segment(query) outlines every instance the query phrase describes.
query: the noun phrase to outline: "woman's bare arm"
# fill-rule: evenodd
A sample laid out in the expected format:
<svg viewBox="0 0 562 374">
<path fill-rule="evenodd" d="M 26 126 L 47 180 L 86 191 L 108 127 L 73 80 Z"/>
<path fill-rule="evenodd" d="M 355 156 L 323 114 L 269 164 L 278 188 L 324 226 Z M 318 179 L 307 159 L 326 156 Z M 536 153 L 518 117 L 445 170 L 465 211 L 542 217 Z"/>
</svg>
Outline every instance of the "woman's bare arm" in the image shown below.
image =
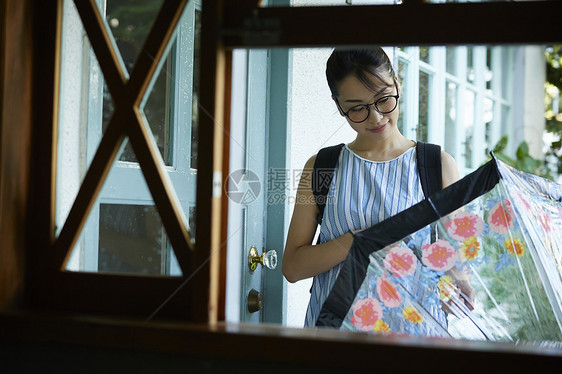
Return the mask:
<svg viewBox="0 0 562 374">
<path fill-rule="evenodd" d="M 317 245 L 312 245 L 317 226 L 316 218 L 319 211 L 313 197 L 311 182 L 314 162 L 316 157 L 314 156 L 307 161 L 299 184 L 293 213 L 289 228 L 286 244 L 283 256 L 282 270 L 285 277 L 291 283 L 320 274 L 334 267 L 345 259 L 353 241 L 352 235 L 348 233 L 329 242 Z"/>
</svg>

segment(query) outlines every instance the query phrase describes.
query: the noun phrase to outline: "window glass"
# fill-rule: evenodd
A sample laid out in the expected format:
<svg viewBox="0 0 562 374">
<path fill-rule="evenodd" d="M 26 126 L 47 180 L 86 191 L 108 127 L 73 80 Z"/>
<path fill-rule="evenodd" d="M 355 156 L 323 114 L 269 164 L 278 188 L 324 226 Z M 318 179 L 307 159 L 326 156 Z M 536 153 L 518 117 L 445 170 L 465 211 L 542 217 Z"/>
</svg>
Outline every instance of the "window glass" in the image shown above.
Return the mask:
<svg viewBox="0 0 562 374">
<path fill-rule="evenodd" d="M 195 9 L 193 31 L 193 76 L 192 74 L 193 86 L 192 90 L 193 96 L 191 102 L 192 103 L 191 126 L 191 141 L 190 164 L 191 169 L 197 169 L 197 140 L 198 118 L 199 108 L 198 103 L 199 81 L 200 53 L 201 27 L 201 12 L 199 9 Z"/>
<path fill-rule="evenodd" d="M 446 85 L 445 108 L 445 150 L 451 154 L 456 155 L 456 145 L 457 141 L 456 137 L 457 119 L 457 85 L 452 82 L 447 82 Z"/>
<path fill-rule="evenodd" d="M 126 137 L 99 194 L 67 265 L 67 269 L 74 271 L 132 273 L 142 275 L 181 275 L 180 269 L 155 206 L 154 200 L 145 180 L 137 152 Z M 200 22 L 198 2 L 189 2 L 141 102 L 139 122 L 131 125 L 146 128 L 150 145 L 158 150 L 173 191 L 172 201 L 180 208 L 183 222 L 194 241 L 194 228 L 197 146 L 196 126 L 197 122 L 197 103 L 198 75 Z M 62 228 L 92 159 L 116 109 L 110 93 L 104 83 L 102 74 L 72 1 L 65 1 L 64 6 L 62 76 L 57 187 L 57 233 Z M 120 0 L 108 0 L 107 5 L 109 26 L 121 30 L 116 40 L 127 40 L 121 45 L 143 45 L 147 30 L 129 34 L 138 24 L 138 17 L 143 18 L 146 24 L 152 24 L 154 5 Z M 128 49 L 122 48 L 121 54 L 127 57 Z M 119 28 L 128 24 L 124 31 Z"/>
<path fill-rule="evenodd" d="M 71 254 L 66 269 L 72 271 L 121 274 L 178 276 L 182 274 L 180 267 L 174 254 L 144 178 L 138 169 L 129 168 L 124 171 L 119 166 L 119 160 L 112 166 L 108 179 L 109 183 L 105 184 L 89 215 L 81 235 Z"/>
<path fill-rule="evenodd" d="M 429 110 L 430 112 L 430 94 L 431 96 L 430 84 L 431 76 L 427 73 L 420 70 L 419 77 L 419 93 L 418 124 L 416 132 L 417 140 L 427 142 L 428 138 Z"/>
<path fill-rule="evenodd" d="M 101 139 L 103 130 L 113 115 L 113 99 L 105 88 L 104 77 L 94 52 L 91 48 L 73 1 L 63 1 L 63 27 L 61 53 L 63 57 L 61 61 L 61 81 L 59 107 L 59 119 L 57 167 L 57 188 L 56 233 L 60 232 Z"/>
<path fill-rule="evenodd" d="M 484 106 L 483 104 L 484 109 L 483 120 L 485 128 L 485 153 L 487 154 L 493 149 L 494 145 L 492 142 L 493 137 L 492 133 L 493 129 L 492 127 L 494 118 L 494 101 L 486 97 L 484 100 Z"/>
<path fill-rule="evenodd" d="M 405 83 L 405 77 L 407 73 L 408 64 L 402 59 L 398 59 L 398 74 L 401 91 L 399 101 L 399 109 L 398 128 L 403 134 L 405 129 L 404 125 L 405 123 L 404 116 L 405 118 L 405 112 L 407 105 L 407 101 L 408 97 L 407 92 L 407 86 Z"/>
<path fill-rule="evenodd" d="M 484 79 L 486 86 L 486 90 L 492 90 L 493 71 L 492 70 L 492 48 L 486 48 L 486 65 L 484 71 Z"/>
<path fill-rule="evenodd" d="M 397 4 L 401 3 L 401 0 L 267 0 L 262 3 L 262 6 L 281 6 L 285 5 L 290 2 L 290 6 L 294 7 L 311 6 L 351 6 L 358 5 L 356 6 L 365 5 L 382 5 Z"/>
<path fill-rule="evenodd" d="M 446 48 L 446 71 L 451 74 L 456 75 L 457 75 L 456 58 L 456 47 L 448 46 Z"/>
<path fill-rule="evenodd" d="M 466 67 L 467 75 L 466 80 L 470 83 L 474 83 L 476 79 L 476 75 L 473 64 L 473 56 L 474 48 L 472 47 L 467 47 L 467 56 Z"/>
<path fill-rule="evenodd" d="M 430 47 L 423 46 L 425 47 L 419 47 L 420 53 L 420 60 L 426 62 L 426 63 L 430 63 Z"/>
<path fill-rule="evenodd" d="M 97 1 L 100 7 L 100 11 L 104 14 L 109 28 L 127 71 L 131 73 L 137 58 L 160 9 L 165 0 L 107 0 L 105 1 Z"/>
<path fill-rule="evenodd" d="M 105 10 L 102 5 L 100 11 L 105 11 L 106 19 L 124 64 L 128 72 L 131 73 L 139 53 L 143 45 L 164 0 L 151 1 L 109 0 L 104 2 Z M 167 165 L 171 165 L 173 127 L 170 122 L 171 120 L 166 109 L 170 106 L 173 93 L 170 89 L 174 86 L 170 82 L 175 80 L 172 60 L 173 56 L 169 56 L 166 62 L 166 68 L 162 70 L 155 83 L 144 109 L 144 112 L 164 161 Z M 120 157 L 120 161 L 137 162 L 130 145 L 127 145 Z M 104 113 L 113 110 L 111 101 L 104 101 Z M 104 125 L 103 130 L 105 131 L 110 116 L 104 114 Z M 105 86 L 104 98 L 110 97 Z"/>
<path fill-rule="evenodd" d="M 98 271 L 110 273 L 125 273 L 159 275 L 170 274 L 170 268 L 177 265 L 172 265 L 169 258 L 172 254 L 160 217 L 153 205 L 101 204 L 100 203 Z"/>
<path fill-rule="evenodd" d="M 474 146 L 473 142 L 474 128 L 474 122 L 475 100 L 476 96 L 474 92 L 466 89 L 464 96 L 464 118 L 463 122 L 464 132 L 464 149 L 465 167 L 470 169 L 474 166 L 472 160 L 472 154 Z"/>
</svg>

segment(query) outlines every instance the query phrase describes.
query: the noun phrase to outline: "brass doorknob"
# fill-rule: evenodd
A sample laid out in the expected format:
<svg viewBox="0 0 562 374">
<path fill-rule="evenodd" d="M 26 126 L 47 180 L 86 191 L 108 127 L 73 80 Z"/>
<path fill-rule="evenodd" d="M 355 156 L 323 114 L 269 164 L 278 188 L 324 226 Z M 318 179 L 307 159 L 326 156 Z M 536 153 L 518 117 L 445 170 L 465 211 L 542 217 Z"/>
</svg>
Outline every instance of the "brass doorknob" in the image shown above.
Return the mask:
<svg viewBox="0 0 562 374">
<path fill-rule="evenodd" d="M 248 265 L 251 273 L 255 271 L 257 267 L 258 263 L 270 269 L 275 269 L 277 265 L 277 254 L 275 250 L 271 250 L 267 251 L 263 250 L 263 254 L 259 255 L 258 251 L 253 245 L 250 249 L 248 257 Z"/>
<path fill-rule="evenodd" d="M 248 310 L 250 313 L 254 313 L 262 309 L 263 307 L 263 295 L 259 292 L 256 290 L 252 288 L 249 293 L 247 297 L 247 304 Z"/>
</svg>

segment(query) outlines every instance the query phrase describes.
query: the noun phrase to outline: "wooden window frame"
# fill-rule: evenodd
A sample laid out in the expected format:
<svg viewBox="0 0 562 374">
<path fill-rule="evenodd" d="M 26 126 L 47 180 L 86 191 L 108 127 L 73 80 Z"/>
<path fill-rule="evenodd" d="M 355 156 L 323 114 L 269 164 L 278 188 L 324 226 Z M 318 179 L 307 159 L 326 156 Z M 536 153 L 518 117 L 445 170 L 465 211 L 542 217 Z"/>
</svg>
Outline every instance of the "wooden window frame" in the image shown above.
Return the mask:
<svg viewBox="0 0 562 374">
<path fill-rule="evenodd" d="M 156 294 L 150 289 L 171 290 L 170 284 L 157 285 L 161 280 L 146 277 L 142 284 L 139 280 L 95 275 L 63 279 L 60 275 L 60 254 L 55 251 L 54 223 L 56 146 L 60 45 L 61 0 L 8 0 L 0 5 L 2 19 L 0 81 L 3 85 L 0 136 L 0 240 L 0 270 L 15 269 L 8 282 L 0 283 L 0 304 L 11 306 L 16 312 L 0 312 L 0 341 L 19 342 L 26 339 L 58 347 L 103 347 L 124 350 L 166 352 L 162 364 L 179 354 L 190 359 L 203 357 L 212 362 L 226 359 L 232 370 L 247 368 L 249 357 L 261 365 L 273 365 L 295 369 L 322 368 L 332 372 L 342 369 L 372 370 L 374 354 L 377 369 L 390 372 L 478 371 L 484 372 L 536 370 L 558 372 L 562 361 L 559 350 L 477 342 L 378 337 L 374 335 L 335 331 L 284 329 L 270 326 L 212 325 L 219 311 L 209 308 L 208 302 L 225 299 L 217 296 L 224 270 L 218 272 L 214 267 L 224 252 L 211 252 L 225 235 L 225 203 L 212 195 L 213 175 L 228 175 L 223 167 L 228 156 L 228 140 L 216 133 L 211 116 L 201 120 L 209 126 L 200 136 L 200 148 L 211 157 L 200 162 L 198 180 L 198 209 L 197 222 L 197 244 L 193 263 L 201 267 L 189 288 L 200 286 L 203 291 L 175 310 L 186 310 L 196 325 L 153 322 L 149 324 L 115 319 L 105 319 L 44 313 L 44 309 L 135 316 L 137 311 L 118 300 L 101 307 L 86 303 L 78 294 L 91 287 L 90 295 L 108 288 L 145 286 L 128 296 L 128 303 L 134 297 Z M 325 28 L 327 16 L 348 35 L 359 36 L 361 44 L 373 43 L 361 31 L 375 32 L 361 22 L 374 8 L 351 8 L 253 9 L 256 1 L 246 1 L 247 9 L 228 8 L 228 0 L 206 0 L 203 4 L 202 58 L 206 59 L 201 76 L 202 88 L 200 102 L 228 125 L 229 49 L 236 47 L 283 47 L 344 45 L 348 42 L 335 29 Z M 555 23 L 543 23 L 542 14 L 560 14 L 561 2 L 458 4 L 423 4 L 419 1 L 404 0 L 405 5 L 393 7 L 377 6 L 377 19 L 398 33 L 375 41 L 382 44 L 444 44 L 556 43 L 560 35 Z M 437 32 L 437 25 L 424 29 L 425 21 L 447 10 L 450 17 L 439 23 L 440 27 L 462 27 L 458 34 Z M 489 13 L 475 25 L 469 23 L 482 10 Z M 507 29 L 500 19 L 527 25 Z M 314 34 L 319 27 L 324 31 L 314 39 L 301 33 L 305 30 Z M 505 27 L 505 33 L 495 34 L 489 32 Z M 262 34 L 263 27 L 270 27 L 269 34 Z M 25 300 L 18 300 L 23 288 Z M 212 253 L 214 263 L 207 261 Z"/>
<path fill-rule="evenodd" d="M 319 47 L 367 44 L 398 45 L 492 44 L 541 44 L 560 42 L 560 33 L 555 22 L 543 23 L 543 14 L 562 14 L 562 3 L 555 1 L 526 2 L 425 4 L 420 1 L 404 0 L 404 5 L 388 5 L 344 7 L 259 8 L 256 1 L 247 0 L 234 3 L 226 0 L 203 1 L 202 21 L 201 60 L 205 62 L 201 68 L 199 102 L 211 115 L 201 115 L 199 127 L 199 159 L 197 185 L 196 247 L 192 251 L 188 234 L 182 225 L 171 187 L 165 181 L 161 164 L 134 112 L 116 109 L 114 124 L 106 133 L 61 234 L 55 238 L 55 193 L 61 22 L 62 0 L 29 0 L 35 15 L 33 22 L 34 30 L 33 61 L 37 62 L 33 69 L 33 114 L 28 207 L 26 253 L 25 307 L 145 318 L 170 295 L 175 295 L 156 318 L 212 324 L 221 319 L 224 302 L 224 263 L 226 228 L 226 200 L 218 191 L 228 173 L 228 138 L 224 136 L 224 128 L 228 129 L 230 55 L 233 48 Z M 129 135 L 152 193 L 179 261 L 187 268 L 192 269 L 181 279 L 73 273 L 62 271 L 62 265 L 79 233 L 124 135 Z M 75 0 L 109 87 L 119 106 L 137 105 L 149 80 L 137 71 L 153 73 L 164 48 L 160 42 L 169 38 L 187 0 L 167 0 L 145 45 L 145 49 L 155 60 L 140 59 L 128 85 L 118 64 L 94 1 Z M 7 170 L 1 169 L 3 181 L 9 175 Z M 527 27 L 505 27 L 511 24 Z M 326 28 L 326 23 L 339 26 Z M 437 18 L 441 22 L 426 22 Z M 378 30 L 393 30 L 383 34 Z M 459 32 L 442 32 L 448 29 Z"/>
<path fill-rule="evenodd" d="M 61 27 L 62 0 L 42 2 L 38 1 L 33 4 L 44 18 L 37 25 L 36 35 L 41 35 L 41 41 L 35 47 L 37 61 L 45 60 L 47 63 L 36 69 L 37 81 L 43 83 L 36 86 L 36 118 L 31 173 L 30 204 L 38 211 L 30 216 L 28 230 L 35 233 L 29 240 L 28 251 L 29 270 L 25 297 L 29 305 L 35 308 L 148 318 L 167 319 L 202 322 L 217 320 L 217 295 L 210 296 L 217 286 L 212 286 L 211 269 L 218 269 L 218 256 L 207 257 L 211 246 L 218 248 L 220 232 L 211 222 L 211 217 L 220 218 L 220 195 L 213 196 L 214 171 L 222 167 L 222 140 L 214 138 L 214 122 L 209 116 L 202 115 L 200 122 L 200 158 L 197 182 L 197 200 L 198 212 L 196 220 L 198 247 L 206 250 L 195 250 L 187 228 L 183 223 L 173 188 L 170 184 L 158 150 L 150 141 L 149 131 L 140 114 L 139 105 L 185 7 L 188 0 L 166 0 L 149 34 L 129 79 L 120 64 L 95 0 L 76 0 L 75 4 L 115 104 L 115 111 L 88 170 L 67 219 L 58 236 L 55 236 L 56 171 Z M 183 273 L 182 277 L 159 277 L 68 272 L 63 269 L 125 136 L 129 138 Z M 214 86 L 201 88 L 201 96 L 214 96 Z M 223 72 L 224 57 L 216 63 Z M 220 112 L 213 103 L 209 113 Z M 222 106 L 224 100 L 217 99 L 217 104 Z M 215 71 L 207 80 L 215 78 Z M 221 146 L 213 149 L 214 143 Z"/>
</svg>

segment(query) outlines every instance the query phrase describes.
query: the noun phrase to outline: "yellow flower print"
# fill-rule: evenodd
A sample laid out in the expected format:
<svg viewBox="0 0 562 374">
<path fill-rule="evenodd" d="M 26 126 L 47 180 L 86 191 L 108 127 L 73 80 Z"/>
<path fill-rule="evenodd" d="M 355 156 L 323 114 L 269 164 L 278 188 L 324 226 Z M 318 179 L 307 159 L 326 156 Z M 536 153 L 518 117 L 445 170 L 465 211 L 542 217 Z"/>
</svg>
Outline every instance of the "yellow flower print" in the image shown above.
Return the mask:
<svg viewBox="0 0 562 374">
<path fill-rule="evenodd" d="M 474 260 L 478 255 L 478 253 L 480 249 L 480 244 L 477 239 L 476 237 L 472 236 L 465 240 L 461 246 L 461 251 L 460 249 L 461 257 L 464 259 L 470 261 Z"/>
<path fill-rule="evenodd" d="M 388 324 L 383 321 L 379 319 L 380 320 L 377 320 L 373 329 L 375 332 L 384 333 L 389 333 L 390 331 Z"/>
<path fill-rule="evenodd" d="M 512 254 L 516 254 L 519 257 L 523 256 L 523 255 L 525 251 L 525 247 L 523 243 L 517 238 L 510 239 L 509 237 L 504 243 L 505 247 L 506 247 L 508 252 Z"/>
<path fill-rule="evenodd" d="M 441 300 L 446 302 L 450 300 L 455 289 L 454 285 L 453 280 L 450 276 L 446 275 L 440 278 L 437 284 L 438 288 L 440 292 L 440 296 Z"/>
<path fill-rule="evenodd" d="M 421 316 L 417 310 L 410 306 L 407 307 L 403 309 L 403 316 L 411 322 L 417 324 L 422 322 L 423 321 L 423 317 Z"/>
</svg>

